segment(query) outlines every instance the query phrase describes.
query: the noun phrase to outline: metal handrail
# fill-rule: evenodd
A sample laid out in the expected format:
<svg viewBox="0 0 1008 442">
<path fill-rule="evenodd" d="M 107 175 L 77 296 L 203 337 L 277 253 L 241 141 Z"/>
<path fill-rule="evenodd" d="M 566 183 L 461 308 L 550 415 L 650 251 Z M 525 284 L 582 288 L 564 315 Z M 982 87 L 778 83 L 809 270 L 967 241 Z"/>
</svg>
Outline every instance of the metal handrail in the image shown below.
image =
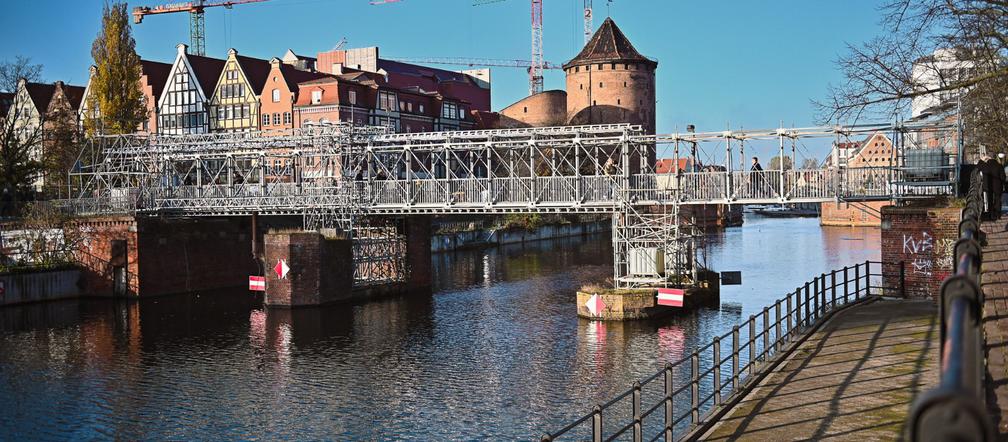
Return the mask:
<svg viewBox="0 0 1008 442">
<path fill-rule="evenodd" d="M 980 228 L 980 217 L 983 212 L 983 192 L 979 173 L 974 171 L 959 226 L 960 239 L 954 245 L 953 274 L 944 280 L 940 289 L 941 350 L 940 355 L 941 378 L 938 386 L 922 395 L 913 405 L 907 426 L 910 441 L 976 440 L 995 441 L 994 429 L 985 408 L 984 379 L 984 364 L 982 310 L 984 295 L 980 285 L 981 244 L 984 240 L 984 233 Z"/>
<path fill-rule="evenodd" d="M 693 437 L 705 430 L 736 401 L 740 399 L 787 354 L 839 308 L 863 302 L 881 293 L 902 294 L 902 280 L 899 287 L 882 286 L 882 262 L 866 261 L 819 275 L 727 332 L 716 337 L 709 343 L 694 350 L 689 356 L 665 364 L 663 369 L 635 383 L 632 387 L 554 432 L 542 435 L 541 441 L 554 441 L 564 437 L 582 439 L 588 436 L 594 442 L 613 440 L 633 429 L 633 441 L 662 440 L 670 441 Z M 677 412 L 676 398 L 689 397 L 688 408 Z M 629 416 L 617 410 L 629 398 L 631 403 Z M 664 406 L 658 421 L 645 419 Z M 647 404 L 641 404 L 645 392 L 657 401 Z M 688 375 L 688 381 L 676 382 L 676 375 Z M 731 344 L 730 351 L 722 352 L 722 343 Z M 580 428 L 581 434 L 571 434 Z M 589 421 L 591 428 L 584 428 Z"/>
</svg>

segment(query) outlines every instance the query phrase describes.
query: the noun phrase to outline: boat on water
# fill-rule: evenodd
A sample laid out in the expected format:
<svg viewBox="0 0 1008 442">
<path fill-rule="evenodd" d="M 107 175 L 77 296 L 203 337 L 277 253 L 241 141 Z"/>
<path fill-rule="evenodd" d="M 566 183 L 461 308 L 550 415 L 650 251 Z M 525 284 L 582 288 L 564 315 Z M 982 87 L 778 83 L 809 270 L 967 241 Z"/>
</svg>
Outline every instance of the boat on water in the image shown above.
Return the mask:
<svg viewBox="0 0 1008 442">
<path fill-rule="evenodd" d="M 780 218 L 791 217 L 817 217 L 821 215 L 818 207 L 809 207 L 793 206 L 777 205 L 775 206 L 764 206 L 759 208 L 755 208 L 752 212 L 761 216 L 768 217 L 776 217 Z"/>
</svg>

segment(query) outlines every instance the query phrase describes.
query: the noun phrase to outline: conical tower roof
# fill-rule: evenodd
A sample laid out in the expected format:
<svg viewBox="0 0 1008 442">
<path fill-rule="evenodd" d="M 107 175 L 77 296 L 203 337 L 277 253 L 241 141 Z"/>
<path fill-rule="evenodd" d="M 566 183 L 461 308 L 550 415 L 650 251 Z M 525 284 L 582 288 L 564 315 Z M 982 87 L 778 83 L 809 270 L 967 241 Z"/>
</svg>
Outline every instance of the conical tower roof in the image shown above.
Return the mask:
<svg viewBox="0 0 1008 442">
<path fill-rule="evenodd" d="M 642 55 L 638 52 L 620 29 L 611 18 L 607 18 L 578 55 L 563 66 L 564 69 L 578 65 L 606 62 L 633 62 L 644 63 L 653 68 L 657 67 L 657 62 Z"/>
</svg>

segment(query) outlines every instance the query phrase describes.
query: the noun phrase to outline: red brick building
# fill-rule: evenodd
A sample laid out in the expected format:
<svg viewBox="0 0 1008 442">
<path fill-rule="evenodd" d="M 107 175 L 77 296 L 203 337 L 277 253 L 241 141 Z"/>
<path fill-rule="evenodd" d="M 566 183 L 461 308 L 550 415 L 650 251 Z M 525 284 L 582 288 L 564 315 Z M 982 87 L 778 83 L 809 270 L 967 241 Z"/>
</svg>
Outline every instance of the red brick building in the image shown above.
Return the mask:
<svg viewBox="0 0 1008 442">
<path fill-rule="evenodd" d="M 826 161 L 826 167 L 834 166 L 856 168 L 877 167 L 881 168 L 891 166 L 894 160 L 893 144 L 885 134 L 879 132 L 871 135 L 861 142 L 846 142 L 835 144 L 830 156 Z M 853 202 L 827 202 L 821 203 L 821 216 L 820 221 L 822 225 L 847 226 L 879 226 L 881 222 L 881 208 L 891 204 L 887 201 Z"/>
</svg>

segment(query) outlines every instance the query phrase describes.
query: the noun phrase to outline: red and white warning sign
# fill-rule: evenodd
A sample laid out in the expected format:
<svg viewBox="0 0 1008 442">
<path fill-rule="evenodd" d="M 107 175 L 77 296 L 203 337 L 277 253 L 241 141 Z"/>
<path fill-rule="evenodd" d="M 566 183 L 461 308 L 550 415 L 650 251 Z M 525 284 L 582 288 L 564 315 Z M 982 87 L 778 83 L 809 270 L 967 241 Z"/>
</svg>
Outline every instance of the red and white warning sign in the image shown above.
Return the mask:
<svg viewBox="0 0 1008 442">
<path fill-rule="evenodd" d="M 657 296 L 657 304 L 659 305 L 675 307 L 682 307 L 684 302 L 684 291 L 680 289 L 659 288 Z"/>
<path fill-rule="evenodd" d="M 277 263 L 274 268 L 276 274 L 279 279 L 285 279 L 290 270 L 288 265 L 284 259 L 278 259 Z"/>
<path fill-rule="evenodd" d="M 249 291 L 265 291 L 265 277 L 261 276 L 249 276 Z"/>
<path fill-rule="evenodd" d="M 597 294 L 593 294 L 588 300 L 585 305 L 593 316 L 600 316 L 600 313 L 605 310 L 607 306 Z"/>
</svg>

